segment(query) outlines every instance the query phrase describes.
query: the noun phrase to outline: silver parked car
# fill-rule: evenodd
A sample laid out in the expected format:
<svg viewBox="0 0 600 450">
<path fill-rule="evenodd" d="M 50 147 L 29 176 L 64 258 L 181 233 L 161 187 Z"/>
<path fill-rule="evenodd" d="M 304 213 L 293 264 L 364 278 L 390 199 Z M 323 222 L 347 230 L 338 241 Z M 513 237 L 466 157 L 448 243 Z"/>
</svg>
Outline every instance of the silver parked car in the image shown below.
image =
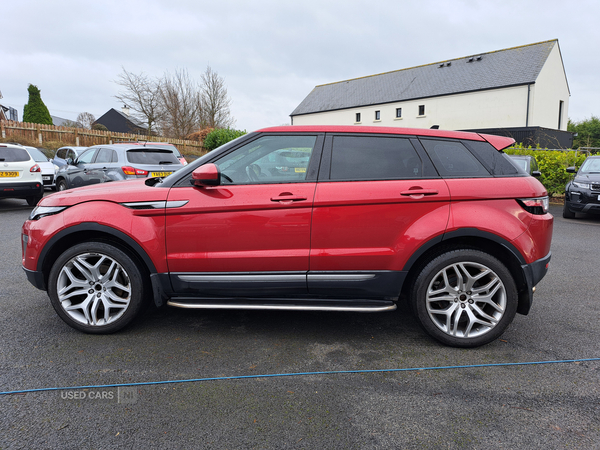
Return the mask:
<svg viewBox="0 0 600 450">
<path fill-rule="evenodd" d="M 132 178 L 155 177 L 163 177 L 167 176 L 183 167 L 171 148 L 156 146 L 148 147 L 132 144 L 113 144 L 111 145 L 98 145 L 89 148 L 74 160 L 67 158 L 67 165 L 60 167 L 56 177 L 56 184 L 59 191 L 87 185 L 113 181 L 119 181 Z"/>
</svg>

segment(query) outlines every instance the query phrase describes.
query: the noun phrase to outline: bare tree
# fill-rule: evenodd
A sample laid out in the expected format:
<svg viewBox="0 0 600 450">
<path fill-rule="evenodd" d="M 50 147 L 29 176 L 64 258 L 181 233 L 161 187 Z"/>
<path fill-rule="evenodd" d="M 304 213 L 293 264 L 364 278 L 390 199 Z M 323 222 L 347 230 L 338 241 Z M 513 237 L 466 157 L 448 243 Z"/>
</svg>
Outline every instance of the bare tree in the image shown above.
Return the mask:
<svg viewBox="0 0 600 450">
<path fill-rule="evenodd" d="M 81 112 L 77 117 L 76 122 L 77 122 L 83 126 L 83 128 L 90 129 L 91 129 L 93 124 L 96 120 L 94 115 L 88 112 Z"/>
<path fill-rule="evenodd" d="M 159 79 L 150 79 L 142 73 L 136 74 L 129 72 L 122 68 L 123 71 L 115 82 L 123 88 L 122 92 L 114 96 L 119 100 L 128 106 L 133 112 L 132 116 L 147 126 L 148 134 L 152 134 L 161 118 L 162 111 L 161 104 L 161 85 L 162 81 Z"/>
<path fill-rule="evenodd" d="M 231 101 L 228 96 L 223 78 L 213 71 L 209 65 L 201 77 L 202 85 L 200 96 L 201 101 L 202 117 L 201 121 L 203 127 L 220 128 L 226 128 L 232 126 L 234 121 L 230 114 L 229 108 Z"/>
<path fill-rule="evenodd" d="M 162 109 L 160 125 L 164 135 L 176 138 L 184 138 L 198 129 L 199 127 L 201 115 L 200 88 L 197 83 L 190 79 L 186 69 L 179 69 L 172 75 L 167 72 L 161 82 L 160 96 Z"/>
</svg>

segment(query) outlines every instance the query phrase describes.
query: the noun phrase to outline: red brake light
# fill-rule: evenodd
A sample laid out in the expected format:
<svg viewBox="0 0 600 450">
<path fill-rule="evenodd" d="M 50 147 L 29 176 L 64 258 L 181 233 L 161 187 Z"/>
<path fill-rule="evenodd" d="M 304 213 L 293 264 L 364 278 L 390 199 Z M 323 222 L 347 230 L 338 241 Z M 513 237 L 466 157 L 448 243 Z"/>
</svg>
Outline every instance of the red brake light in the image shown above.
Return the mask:
<svg viewBox="0 0 600 450">
<path fill-rule="evenodd" d="M 41 169 L 39 165 L 37 164 L 36 164 L 30 168 L 30 172 L 41 172 Z"/>
<path fill-rule="evenodd" d="M 130 166 L 123 166 L 122 169 L 125 175 L 134 175 L 147 176 L 149 172 L 141 169 L 137 169 Z"/>
</svg>

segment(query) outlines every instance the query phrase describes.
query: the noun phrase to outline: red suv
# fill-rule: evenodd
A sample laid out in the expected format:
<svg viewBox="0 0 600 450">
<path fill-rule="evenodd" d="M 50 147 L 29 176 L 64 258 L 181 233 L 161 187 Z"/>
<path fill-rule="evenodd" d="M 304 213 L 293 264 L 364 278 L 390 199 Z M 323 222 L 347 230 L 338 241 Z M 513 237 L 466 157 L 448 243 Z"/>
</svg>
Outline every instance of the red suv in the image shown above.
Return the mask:
<svg viewBox="0 0 600 450">
<path fill-rule="evenodd" d="M 394 310 L 400 298 L 406 298 L 426 332 L 448 346 L 473 347 L 498 339 L 517 313 L 528 314 L 535 286 L 548 270 L 553 222 L 545 188 L 534 178 L 519 170 L 501 150 L 515 142 L 509 138 L 460 132 L 379 127 L 285 126 L 249 133 L 209 153 L 166 178 L 137 179 L 81 188 L 46 196 L 32 212 L 22 229 L 23 265 L 29 281 L 40 289 L 46 290 L 58 315 L 71 326 L 87 333 L 109 333 L 121 329 L 137 316 L 146 302 L 184 308 L 374 311 Z"/>
</svg>

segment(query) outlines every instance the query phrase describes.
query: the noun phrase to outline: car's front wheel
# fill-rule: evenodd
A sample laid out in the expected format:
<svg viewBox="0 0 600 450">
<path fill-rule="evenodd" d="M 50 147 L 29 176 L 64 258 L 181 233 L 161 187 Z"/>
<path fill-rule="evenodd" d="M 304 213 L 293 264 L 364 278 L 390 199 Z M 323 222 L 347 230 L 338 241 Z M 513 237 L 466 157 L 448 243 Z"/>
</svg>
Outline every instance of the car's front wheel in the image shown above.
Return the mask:
<svg viewBox="0 0 600 450">
<path fill-rule="evenodd" d="M 566 199 L 565 202 L 563 206 L 563 214 L 562 212 L 563 218 L 565 218 L 571 219 L 575 218 L 575 214 L 576 213 L 572 212 L 568 207 Z"/>
<path fill-rule="evenodd" d="M 101 242 L 85 242 L 69 248 L 56 260 L 50 272 L 48 284 L 48 292 L 52 305 L 60 317 L 70 326 L 86 333 L 101 334 L 113 333 L 128 325 L 140 312 L 144 297 L 144 283 L 142 272 L 136 263 L 120 249 L 110 244 Z"/>
<path fill-rule="evenodd" d="M 504 264 L 494 257 L 479 250 L 467 249 L 457 249 L 440 255 L 426 265 L 416 279 L 412 287 L 411 298 L 413 309 L 426 332 L 439 341 L 447 345 L 458 347 L 474 347 L 486 344 L 498 338 L 513 320 L 517 307 L 518 295 L 515 283 L 511 274 Z"/>
<path fill-rule="evenodd" d="M 65 180 L 64 179 L 60 179 L 56 184 L 56 188 L 58 191 L 62 191 L 67 190 L 67 185 Z"/>
<path fill-rule="evenodd" d="M 36 206 L 39 201 L 44 197 L 42 196 L 30 196 L 26 198 L 26 200 L 29 206 Z"/>
</svg>

